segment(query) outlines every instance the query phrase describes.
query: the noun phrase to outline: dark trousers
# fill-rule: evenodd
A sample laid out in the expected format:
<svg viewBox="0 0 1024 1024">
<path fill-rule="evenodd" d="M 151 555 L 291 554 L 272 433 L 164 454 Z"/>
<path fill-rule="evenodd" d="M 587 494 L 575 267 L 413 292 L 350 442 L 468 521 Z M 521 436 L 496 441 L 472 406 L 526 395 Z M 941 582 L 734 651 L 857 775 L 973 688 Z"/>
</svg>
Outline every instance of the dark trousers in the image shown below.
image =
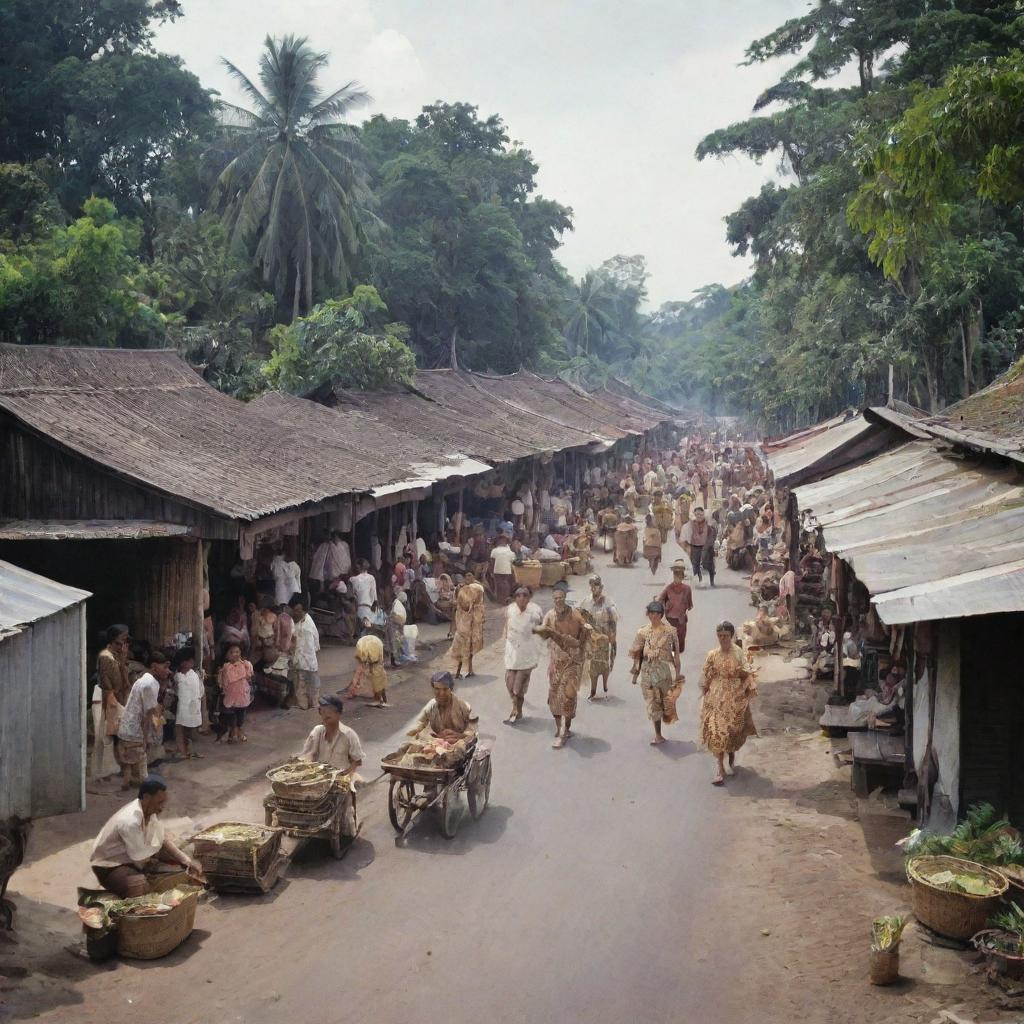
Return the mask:
<svg viewBox="0 0 1024 1024">
<path fill-rule="evenodd" d="M 703 552 L 703 546 L 695 546 L 691 544 L 690 549 L 690 554 L 692 571 L 694 575 L 698 580 L 702 580 L 702 570 L 701 563 Z"/>
</svg>

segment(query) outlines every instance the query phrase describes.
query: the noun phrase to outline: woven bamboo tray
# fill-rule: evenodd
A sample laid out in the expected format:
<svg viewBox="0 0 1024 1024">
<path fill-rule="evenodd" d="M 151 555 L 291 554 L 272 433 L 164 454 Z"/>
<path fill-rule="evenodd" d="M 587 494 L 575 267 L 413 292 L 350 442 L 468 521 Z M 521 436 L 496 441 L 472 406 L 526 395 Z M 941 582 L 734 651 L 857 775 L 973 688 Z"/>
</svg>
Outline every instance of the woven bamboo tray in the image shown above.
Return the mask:
<svg viewBox="0 0 1024 1024">
<path fill-rule="evenodd" d="M 198 889 L 186 896 L 179 905 L 163 915 L 146 917 L 120 917 L 117 922 L 117 945 L 119 956 L 135 959 L 157 959 L 167 955 L 179 946 L 193 930 L 199 893 Z"/>
<path fill-rule="evenodd" d="M 909 860 L 906 869 L 911 886 L 913 911 L 919 921 L 938 934 L 965 942 L 985 927 L 989 917 L 995 913 L 1008 886 L 1006 877 L 992 868 L 963 859 L 946 856 L 924 856 Z M 997 891 L 990 896 L 979 896 L 945 890 L 931 884 L 922 875 L 933 874 L 944 870 L 977 875 L 991 882 Z"/>
<path fill-rule="evenodd" d="M 279 780 L 282 770 L 290 765 L 286 764 L 269 770 L 266 774 L 276 796 L 292 801 L 310 803 L 318 803 L 323 800 L 334 785 L 338 773 L 333 768 L 331 775 L 319 780 L 307 783 L 295 783 Z"/>
</svg>

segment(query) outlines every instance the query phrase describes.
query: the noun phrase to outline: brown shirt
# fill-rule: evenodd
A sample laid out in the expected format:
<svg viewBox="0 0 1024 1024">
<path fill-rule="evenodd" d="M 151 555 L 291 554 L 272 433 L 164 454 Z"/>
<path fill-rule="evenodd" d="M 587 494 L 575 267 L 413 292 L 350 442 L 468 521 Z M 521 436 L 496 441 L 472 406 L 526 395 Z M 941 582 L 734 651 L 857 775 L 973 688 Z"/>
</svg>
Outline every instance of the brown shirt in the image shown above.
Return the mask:
<svg viewBox="0 0 1024 1024">
<path fill-rule="evenodd" d="M 98 656 L 97 663 L 98 685 L 101 690 L 112 692 L 119 704 L 124 705 L 126 701 L 131 688 L 126 663 L 120 659 L 108 649 L 104 648 Z"/>
</svg>

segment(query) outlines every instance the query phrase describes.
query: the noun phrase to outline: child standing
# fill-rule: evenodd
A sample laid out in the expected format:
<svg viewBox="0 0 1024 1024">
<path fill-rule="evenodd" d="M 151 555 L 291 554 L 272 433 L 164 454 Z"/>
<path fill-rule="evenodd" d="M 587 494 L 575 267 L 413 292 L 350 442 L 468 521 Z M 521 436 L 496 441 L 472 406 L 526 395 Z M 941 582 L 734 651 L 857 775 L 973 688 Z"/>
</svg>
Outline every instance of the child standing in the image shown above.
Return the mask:
<svg viewBox="0 0 1024 1024">
<path fill-rule="evenodd" d="M 193 749 L 193 736 L 204 720 L 205 690 L 201 676 L 195 668 L 195 656 L 192 648 L 184 648 L 176 653 L 173 659 L 174 681 L 177 702 L 175 724 L 175 734 L 179 755 L 184 759 L 204 757 Z"/>
<path fill-rule="evenodd" d="M 222 722 L 228 726 L 228 743 L 245 742 L 247 738 L 243 731 L 245 712 L 252 701 L 252 682 L 254 671 L 252 663 L 242 659 L 240 644 L 231 643 L 225 651 L 226 660 L 218 672 L 218 683 L 223 695 Z"/>
</svg>

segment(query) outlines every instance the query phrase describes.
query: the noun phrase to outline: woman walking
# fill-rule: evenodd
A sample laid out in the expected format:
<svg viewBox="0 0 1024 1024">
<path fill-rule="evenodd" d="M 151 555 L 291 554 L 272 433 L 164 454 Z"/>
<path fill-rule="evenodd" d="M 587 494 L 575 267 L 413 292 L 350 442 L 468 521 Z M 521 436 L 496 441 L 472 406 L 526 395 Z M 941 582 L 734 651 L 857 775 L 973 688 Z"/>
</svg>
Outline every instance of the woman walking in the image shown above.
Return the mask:
<svg viewBox="0 0 1024 1024">
<path fill-rule="evenodd" d="M 677 720 L 676 705 L 684 680 L 681 673 L 676 629 L 664 622 L 665 607 L 659 600 L 647 604 L 648 625 L 639 628 L 629 653 L 633 660 L 632 683 L 636 684 L 639 677 L 648 716 L 653 724 L 654 734 L 651 745 L 656 746 L 665 742 L 662 732 L 662 723 L 670 724 Z"/>
<path fill-rule="evenodd" d="M 716 773 L 712 780 L 714 785 L 723 785 L 726 775 L 734 775 L 735 754 L 743 745 L 748 737 L 757 735 L 750 709 L 750 702 L 757 693 L 755 676 L 744 667 L 742 651 L 734 644 L 735 628 L 731 622 L 723 621 L 716 628 L 719 646 L 708 653 L 703 668 L 702 690 L 703 694 L 700 719 L 700 743 L 715 756 L 717 763 Z M 728 755 L 728 766 L 724 763 Z"/>
<path fill-rule="evenodd" d="M 457 591 L 455 598 L 454 635 L 449 653 L 456 663 L 455 679 L 461 678 L 463 662 L 467 666 L 466 677 L 473 676 L 473 657 L 483 646 L 485 610 L 485 591 L 472 572 L 466 572 L 465 582 Z"/>
<path fill-rule="evenodd" d="M 643 556 L 648 562 L 652 575 L 656 574 L 662 558 L 662 532 L 656 523 L 654 515 L 648 514 L 645 520 L 645 528 L 643 532 Z"/>
</svg>

